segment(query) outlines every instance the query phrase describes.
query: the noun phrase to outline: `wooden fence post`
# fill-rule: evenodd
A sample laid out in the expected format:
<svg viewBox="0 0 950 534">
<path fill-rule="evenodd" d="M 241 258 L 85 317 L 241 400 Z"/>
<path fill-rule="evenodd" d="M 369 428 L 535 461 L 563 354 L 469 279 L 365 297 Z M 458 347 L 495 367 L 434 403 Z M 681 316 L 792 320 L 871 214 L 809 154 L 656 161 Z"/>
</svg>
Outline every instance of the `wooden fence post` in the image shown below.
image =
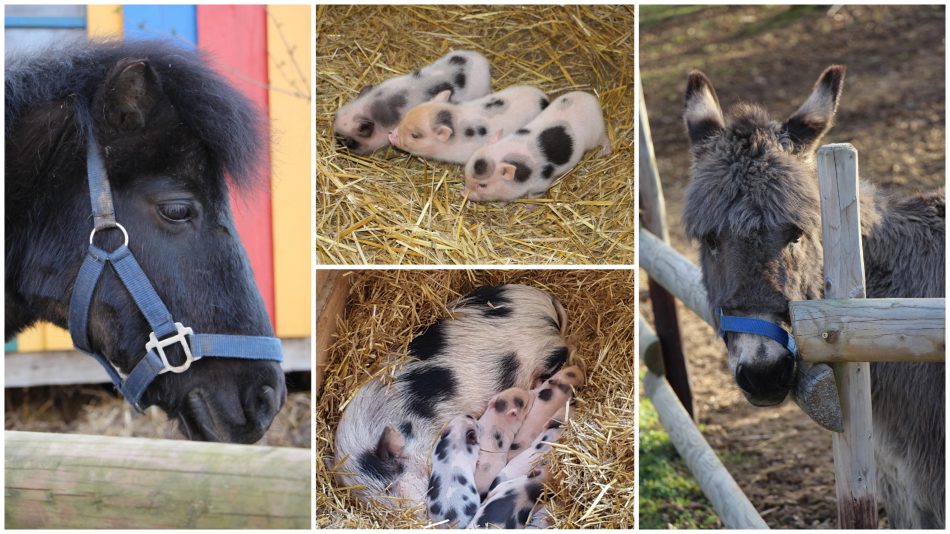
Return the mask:
<svg viewBox="0 0 950 534">
<path fill-rule="evenodd" d="M 695 418 L 688 368 L 682 349 L 675 299 L 666 289 L 654 281 L 652 277 L 647 280 L 654 316 L 654 321 L 662 350 L 666 377 L 690 417 Z M 664 242 L 669 242 L 666 220 L 665 202 L 656 165 L 646 107 L 641 86 L 639 90 L 639 177 L 640 215 L 641 225 Z"/>
<path fill-rule="evenodd" d="M 834 144 L 820 147 L 817 161 L 822 217 L 823 259 L 825 289 L 825 298 L 865 298 L 864 266 L 860 227 L 858 188 L 858 157 L 856 149 L 849 144 Z M 876 470 L 873 445 L 869 363 L 839 363 L 834 365 L 839 396 L 842 406 L 844 432 L 833 434 L 833 443 L 839 528 L 846 529 L 878 528 L 878 516 L 875 496 Z"/>
</svg>

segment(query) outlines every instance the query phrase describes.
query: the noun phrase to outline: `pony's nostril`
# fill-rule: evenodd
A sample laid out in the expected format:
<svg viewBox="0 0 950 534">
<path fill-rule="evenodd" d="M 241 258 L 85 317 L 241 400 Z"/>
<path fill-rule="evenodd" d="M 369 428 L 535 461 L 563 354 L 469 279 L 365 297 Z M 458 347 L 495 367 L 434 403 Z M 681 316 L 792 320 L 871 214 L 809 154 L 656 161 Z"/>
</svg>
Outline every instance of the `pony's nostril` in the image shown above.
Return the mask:
<svg viewBox="0 0 950 534">
<path fill-rule="evenodd" d="M 281 401 L 280 396 L 274 388 L 268 385 L 263 385 L 257 392 L 254 398 L 252 399 L 253 405 L 248 407 L 248 412 L 251 417 L 251 422 L 257 427 L 261 429 L 267 429 L 281 407 Z"/>
</svg>

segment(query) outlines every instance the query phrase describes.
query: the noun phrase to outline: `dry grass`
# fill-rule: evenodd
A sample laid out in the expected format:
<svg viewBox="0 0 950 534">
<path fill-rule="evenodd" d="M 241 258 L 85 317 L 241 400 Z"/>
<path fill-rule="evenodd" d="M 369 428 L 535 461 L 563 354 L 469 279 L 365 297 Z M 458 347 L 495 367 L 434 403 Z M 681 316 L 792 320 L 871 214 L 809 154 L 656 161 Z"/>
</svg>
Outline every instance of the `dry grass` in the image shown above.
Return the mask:
<svg viewBox="0 0 950 534">
<path fill-rule="evenodd" d="M 633 331 L 634 309 L 634 272 L 630 270 L 368 270 L 348 273 L 354 281 L 344 320 L 338 321 L 337 338 L 331 347 L 322 396 L 318 393 L 316 425 L 317 461 L 317 528 L 423 528 L 426 522 L 413 516 L 414 510 L 395 511 L 377 506 L 371 508 L 356 500 L 332 478 L 334 433 L 344 405 L 370 377 L 399 363 L 386 357 L 395 346 L 397 354 L 403 354 L 413 332 L 447 313 L 446 304 L 477 286 L 507 282 L 529 284 L 549 291 L 562 302 L 568 314 L 568 341 L 575 349 L 572 362 L 585 367 L 589 381 L 579 394 L 576 414 L 558 446 L 552 451 L 551 484 L 553 495 L 547 503 L 555 528 L 634 528 L 634 362 Z"/>
<path fill-rule="evenodd" d="M 322 6 L 317 7 L 317 129 L 316 156 L 317 176 L 316 221 L 318 261 L 325 264 L 633 264 L 634 249 L 634 158 L 633 147 L 634 69 L 633 6 Z M 494 89 L 520 84 L 536 85 L 552 97 L 571 90 L 593 91 L 600 99 L 614 153 L 606 158 L 593 150 L 549 191 L 547 198 L 508 204 L 463 202 L 459 195 L 462 179 L 461 166 L 426 161 L 387 148 L 364 158 L 336 150 L 332 134 L 333 112 L 356 96 L 361 87 L 413 71 L 453 49 L 474 49 L 491 61 Z M 530 202 L 540 206 L 530 214 L 525 207 Z"/>
</svg>

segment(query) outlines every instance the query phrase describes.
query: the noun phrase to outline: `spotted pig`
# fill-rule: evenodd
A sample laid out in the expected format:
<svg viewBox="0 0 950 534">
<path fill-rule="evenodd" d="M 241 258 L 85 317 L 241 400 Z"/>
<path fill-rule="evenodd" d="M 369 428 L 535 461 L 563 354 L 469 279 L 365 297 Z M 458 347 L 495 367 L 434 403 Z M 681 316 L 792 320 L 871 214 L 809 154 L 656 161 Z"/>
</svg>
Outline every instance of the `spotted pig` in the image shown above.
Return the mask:
<svg viewBox="0 0 950 534">
<path fill-rule="evenodd" d="M 608 155 L 611 151 L 599 102 L 594 95 L 584 92 L 571 92 L 557 98 L 540 114 L 527 125 L 502 137 L 497 134 L 489 139 L 489 144 L 476 151 L 465 165 L 465 186 L 462 194 L 474 201 L 509 201 L 524 197 L 538 198 L 544 195 L 556 179 L 571 170 L 580 160 L 586 151 L 599 146 L 603 155 Z"/>
<path fill-rule="evenodd" d="M 393 506 L 423 503 L 428 481 L 428 460 L 439 433 L 450 419 L 458 414 L 480 416 L 485 411 L 491 398 L 510 387 L 526 388 L 554 374 L 568 358 L 568 351 L 563 336 L 567 322 L 566 313 L 558 301 L 544 291 L 523 285 L 504 285 L 477 289 L 447 307 L 449 315 L 421 330 L 408 345 L 408 359 L 391 375 L 377 376 L 359 388 L 346 407 L 336 432 L 336 468 L 341 486 L 356 487 L 355 494 L 365 500 L 378 500 Z M 403 358 L 398 352 L 393 358 Z"/>
<path fill-rule="evenodd" d="M 459 104 L 447 102 L 451 91 L 444 91 L 428 102 L 410 109 L 396 128 L 389 135 L 390 144 L 400 149 L 423 158 L 464 164 L 477 149 L 485 145 L 492 136 L 498 133 L 512 132 L 525 125 L 548 106 L 549 100 L 541 90 L 530 86 L 514 86 L 479 99 Z"/>
<path fill-rule="evenodd" d="M 405 112 L 445 91 L 450 91 L 450 102 L 463 102 L 484 96 L 491 92 L 490 65 L 485 57 L 475 51 L 457 51 L 450 52 L 433 63 L 412 73 L 389 79 L 381 83 L 364 87 L 356 99 L 337 110 L 334 122 L 334 134 L 338 144 L 356 154 L 368 154 L 389 144 L 388 134 L 399 122 Z"/>
<path fill-rule="evenodd" d="M 530 395 L 525 389 L 514 387 L 504 391 L 489 400 L 488 407 L 478 422 L 481 437 L 480 449 L 475 478 L 476 486 L 480 495 L 486 495 L 493 479 L 505 466 L 510 445 L 530 408 L 529 401 Z"/>
<path fill-rule="evenodd" d="M 552 448 L 552 444 L 558 442 L 562 434 L 563 428 L 561 421 L 553 419 L 548 422 L 547 427 L 527 446 L 522 449 L 497 475 L 489 487 L 489 493 L 502 483 L 531 473 L 534 469 L 546 466 L 547 462 L 545 456 Z"/>
<path fill-rule="evenodd" d="M 547 478 L 547 471 L 543 467 L 534 470 L 528 474 L 512 479 L 500 484 L 488 494 L 477 511 L 475 516 L 467 528 L 493 528 L 516 529 L 525 528 L 537 506 L 538 501 L 544 489 L 544 484 Z"/>
<path fill-rule="evenodd" d="M 573 399 L 575 388 L 579 388 L 584 383 L 584 373 L 578 366 L 572 366 L 563 369 L 543 383 L 537 388 L 531 391 L 532 401 L 530 410 L 512 442 L 508 455 L 509 460 L 519 454 L 521 450 L 542 433 L 552 419 L 563 422 L 569 417 L 570 404 Z"/>
<path fill-rule="evenodd" d="M 460 415 L 451 420 L 442 433 L 431 457 L 431 471 L 426 497 L 426 507 L 430 520 L 436 523 L 446 521 L 441 527 L 465 528 L 474 516 L 480 503 L 474 480 L 475 469 L 479 454 L 479 429 L 476 419 L 469 415 Z"/>
</svg>

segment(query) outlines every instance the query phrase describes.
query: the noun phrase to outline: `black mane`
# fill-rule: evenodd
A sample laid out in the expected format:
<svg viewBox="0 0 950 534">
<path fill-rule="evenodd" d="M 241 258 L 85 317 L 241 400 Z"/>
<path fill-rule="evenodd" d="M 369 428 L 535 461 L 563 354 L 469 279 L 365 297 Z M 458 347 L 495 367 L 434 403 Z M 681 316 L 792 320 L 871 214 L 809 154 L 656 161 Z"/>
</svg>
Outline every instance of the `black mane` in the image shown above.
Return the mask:
<svg viewBox="0 0 950 534">
<path fill-rule="evenodd" d="M 82 39 L 57 44 L 41 50 L 6 58 L 5 87 L 5 134 L 9 137 L 18 125 L 18 120 L 33 106 L 70 97 L 77 98 L 88 107 L 97 89 L 103 82 L 110 68 L 121 58 L 146 59 L 162 79 L 163 90 L 185 123 L 207 147 L 209 152 L 231 176 L 237 186 L 249 186 L 256 176 L 263 148 L 264 123 L 255 105 L 212 69 L 202 55 L 167 41 L 125 41 L 111 40 L 90 42 Z"/>
</svg>

